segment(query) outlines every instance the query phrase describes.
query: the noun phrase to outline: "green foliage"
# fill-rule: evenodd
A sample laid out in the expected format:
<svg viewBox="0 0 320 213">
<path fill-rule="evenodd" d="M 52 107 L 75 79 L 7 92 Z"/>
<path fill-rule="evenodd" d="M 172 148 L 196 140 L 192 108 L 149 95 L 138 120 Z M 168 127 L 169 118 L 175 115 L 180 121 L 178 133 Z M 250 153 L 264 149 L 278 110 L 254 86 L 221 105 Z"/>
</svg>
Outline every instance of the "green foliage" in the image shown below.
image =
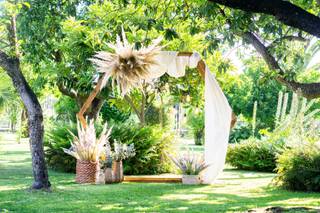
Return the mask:
<svg viewBox="0 0 320 213">
<path fill-rule="evenodd" d="M 282 90 L 282 86 L 278 83 L 274 81 L 267 81 L 264 78 L 264 73 L 267 72 L 267 67 L 259 61 L 250 59 L 246 63 L 246 68 L 243 73 L 237 76 L 229 77 L 226 75 L 224 75 L 226 83 L 222 85 L 228 99 L 233 110 L 237 115 L 241 114 L 248 119 L 252 119 L 253 115 L 252 114 L 255 100 L 258 104 L 256 127 L 256 129 L 260 129 L 267 128 L 273 129 L 274 125 L 274 117 L 276 110 L 277 100 L 278 92 Z"/>
<path fill-rule="evenodd" d="M 173 139 L 173 135 L 167 130 L 162 130 L 157 126 L 153 127 L 149 126 L 142 127 L 129 123 L 126 124 L 118 124 L 114 125 L 111 135 L 111 141 L 115 139 L 122 143 L 131 144 L 133 143 L 136 151 L 136 155 L 129 159 L 124 162 L 124 173 L 129 175 L 138 174 L 157 174 L 166 172 L 170 172 L 171 164 L 166 154 L 170 152 L 172 147 Z"/>
<path fill-rule="evenodd" d="M 236 124 L 231 130 L 229 138 L 229 143 L 234 143 L 239 142 L 243 140 L 248 139 L 251 135 L 252 137 L 252 128 L 249 122 L 243 119 L 243 116 L 241 116 L 237 118 L 237 120 Z"/>
<path fill-rule="evenodd" d="M 165 111 L 165 109 L 151 105 L 151 107 L 150 105 L 146 111 L 145 118 L 147 126 L 148 125 L 161 125 L 161 118 L 163 126 L 167 126 L 169 122 L 168 114 Z M 162 109 L 162 113 L 161 111 Z M 162 118 L 161 117 L 162 115 Z"/>
<path fill-rule="evenodd" d="M 76 113 L 80 112 L 79 111 L 79 108 L 75 100 L 67 96 L 61 96 L 56 103 L 54 107 L 55 108 L 56 118 L 59 120 L 66 121 L 71 120 L 75 122 L 76 120 Z"/>
<path fill-rule="evenodd" d="M 307 191 L 311 191 L 320 192 L 320 148 L 319 144 L 314 143 L 312 144 L 305 144 L 305 145 L 287 149 L 280 155 L 277 161 L 277 176 L 275 180 L 278 185 L 287 189 L 292 190 Z"/>
<path fill-rule="evenodd" d="M 113 121 L 117 123 L 120 122 L 125 122 L 130 116 L 130 112 L 124 112 L 120 110 L 114 105 L 110 104 L 107 100 L 103 105 L 100 111 L 101 118 L 105 121 Z"/>
<path fill-rule="evenodd" d="M 226 162 L 239 169 L 248 170 L 258 171 L 273 172 L 276 167 L 276 158 L 278 147 L 268 142 L 264 141 L 260 141 L 253 138 L 249 138 L 249 139 L 237 144 L 231 144 L 228 148 Z"/>
<path fill-rule="evenodd" d="M 187 122 L 188 124 L 191 128 L 194 136 L 195 144 L 198 145 L 203 145 L 204 143 L 204 130 L 205 124 L 204 117 L 204 113 L 203 111 L 195 113 L 193 112 L 191 112 L 189 113 Z"/>
<path fill-rule="evenodd" d="M 127 144 L 134 144 L 136 155 L 124 162 L 124 174 L 156 174 L 170 171 L 171 165 L 164 152 L 168 152 L 173 142 L 173 135 L 165 130 L 158 130 L 161 128 L 147 126 L 142 128 L 134 124 L 129 123 L 125 124 L 114 124 L 110 140 L 112 145 L 115 140 Z M 68 172 L 75 172 L 75 159 L 63 152 L 62 148 L 70 149 L 70 142 L 72 141 L 72 137 L 69 131 L 76 135 L 77 133 L 75 124 L 71 122 L 70 123 L 62 122 L 58 122 L 53 124 L 47 132 L 45 137 L 46 155 L 47 163 L 51 168 Z M 96 126 L 98 136 L 103 128 L 97 121 Z"/>
<path fill-rule="evenodd" d="M 70 155 L 66 154 L 62 149 L 69 149 L 71 145 L 73 138 L 69 131 L 76 135 L 76 127 L 75 123 L 69 122 L 70 123 L 64 122 L 58 122 L 50 125 L 47 130 L 45 136 L 44 144 L 45 148 L 45 153 L 46 161 L 49 167 L 55 170 L 67 172 L 75 172 L 76 159 Z"/>
</svg>

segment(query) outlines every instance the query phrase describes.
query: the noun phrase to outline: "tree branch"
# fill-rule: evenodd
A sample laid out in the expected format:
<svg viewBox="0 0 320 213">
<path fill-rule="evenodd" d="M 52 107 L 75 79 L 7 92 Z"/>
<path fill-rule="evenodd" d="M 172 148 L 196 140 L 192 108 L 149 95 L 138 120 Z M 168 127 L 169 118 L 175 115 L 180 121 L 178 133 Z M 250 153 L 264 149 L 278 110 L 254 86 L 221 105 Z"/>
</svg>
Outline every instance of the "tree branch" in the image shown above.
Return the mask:
<svg viewBox="0 0 320 213">
<path fill-rule="evenodd" d="M 313 35 L 320 38 L 320 18 L 287 1 L 279 0 L 208 0 L 208 1 L 216 3 L 230 7 L 236 9 L 240 9 L 247 12 L 261 13 L 274 16 L 278 20 L 283 23 L 289 26 L 300 29 Z"/>
<path fill-rule="evenodd" d="M 269 52 L 267 48 L 257 36 L 251 32 L 245 32 L 243 35 L 244 40 L 249 43 L 252 44 L 257 51 L 263 58 L 271 70 L 275 70 L 278 72 L 279 76 L 276 77 L 276 80 L 282 84 L 286 86 L 298 94 L 309 99 L 318 98 L 320 97 L 320 83 L 301 83 L 287 80 L 283 77 L 280 75 L 284 75 L 285 72 L 282 70 L 280 66 L 276 60 Z"/>
<path fill-rule="evenodd" d="M 287 35 L 289 36 L 284 36 L 280 38 L 276 39 L 266 47 L 269 49 L 272 49 L 273 48 L 278 44 L 285 40 L 290 41 L 296 41 L 305 42 L 309 41 L 309 40 L 301 36 Z"/>
<path fill-rule="evenodd" d="M 245 42 L 250 43 L 263 58 L 267 64 L 270 70 L 277 70 L 279 74 L 284 74 L 284 72 L 283 72 L 275 58 L 269 53 L 267 48 L 266 47 L 258 37 L 251 32 L 244 32 L 242 36 Z"/>
<path fill-rule="evenodd" d="M 63 83 L 58 81 L 57 85 L 60 92 L 65 95 L 75 99 L 79 98 L 78 97 L 78 95 L 76 91 L 72 89 L 70 90 L 64 85 L 63 84 Z"/>
</svg>

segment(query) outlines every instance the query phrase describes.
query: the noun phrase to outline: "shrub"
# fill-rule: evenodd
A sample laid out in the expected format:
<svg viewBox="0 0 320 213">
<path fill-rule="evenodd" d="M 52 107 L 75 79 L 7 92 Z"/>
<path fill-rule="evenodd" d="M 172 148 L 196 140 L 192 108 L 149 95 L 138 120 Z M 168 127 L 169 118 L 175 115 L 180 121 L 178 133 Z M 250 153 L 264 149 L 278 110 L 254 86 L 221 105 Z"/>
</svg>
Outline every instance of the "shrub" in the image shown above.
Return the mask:
<svg viewBox="0 0 320 213">
<path fill-rule="evenodd" d="M 161 125 L 166 126 L 169 124 L 169 120 L 168 115 L 165 110 L 159 107 L 157 107 L 153 105 L 150 105 L 146 111 L 145 116 L 145 120 L 148 125 Z M 162 113 L 162 115 L 160 114 Z M 162 109 L 162 112 L 161 111 Z"/>
<path fill-rule="evenodd" d="M 45 149 L 45 155 L 47 163 L 49 167 L 55 170 L 67 172 L 75 172 L 76 159 L 69 155 L 64 152 L 63 149 L 69 149 L 71 145 L 73 138 L 69 131 L 73 131 L 73 134 L 77 135 L 76 124 L 72 122 L 66 123 L 68 122 L 57 122 L 54 124 L 49 125 L 49 130 L 46 131 L 44 143 Z"/>
<path fill-rule="evenodd" d="M 108 102 L 110 101 L 106 101 L 103 105 L 100 111 L 100 114 L 103 120 L 106 121 L 110 122 L 111 120 L 117 122 L 125 122 L 130 116 L 130 112 L 123 112 L 117 108 L 115 104 L 112 104 Z"/>
<path fill-rule="evenodd" d="M 76 113 L 79 112 L 79 107 L 74 99 L 71 98 L 63 95 L 64 96 L 61 96 L 55 104 L 54 109 L 55 107 L 56 118 L 60 120 L 68 121 L 71 120 L 75 122 L 76 120 Z"/>
<path fill-rule="evenodd" d="M 229 144 L 227 155 L 226 162 L 239 169 L 248 170 L 260 171 L 271 172 L 276 168 L 276 156 L 278 152 L 278 147 L 266 141 L 261 141 L 254 138 L 249 138 L 249 139 L 240 143 L 234 144 Z"/>
<path fill-rule="evenodd" d="M 275 179 L 276 184 L 286 189 L 292 190 L 307 191 L 313 191 L 320 192 L 320 145 L 315 143 L 311 144 L 305 144 L 305 145 L 287 149 L 280 155 L 277 161 L 277 176 Z"/>
<path fill-rule="evenodd" d="M 167 132 L 169 131 L 161 130 L 158 126 L 150 127 L 152 126 L 141 127 L 128 123 L 125 124 L 115 125 L 112 131 L 111 136 L 111 140 L 115 139 L 123 143 L 129 144 L 133 143 L 136 151 L 136 155 L 129 159 L 124 162 L 124 173 L 132 175 L 135 174 L 156 174 L 165 172 L 169 172 L 171 167 L 171 163 L 165 153 L 169 153 L 173 140 L 173 134 Z"/>
<path fill-rule="evenodd" d="M 239 142 L 239 141 L 248 139 L 252 134 L 252 128 L 249 122 L 241 121 L 237 121 L 236 124 L 231 130 L 229 138 L 229 143 L 234 143 Z"/>
<path fill-rule="evenodd" d="M 154 127 L 148 126 L 144 127 L 140 127 L 137 125 L 128 123 L 126 124 L 114 124 L 110 139 L 111 146 L 116 138 L 118 142 L 129 144 L 133 143 L 136 150 L 136 155 L 128 160 L 124 161 L 124 173 L 133 175 L 144 174 L 154 174 L 166 172 L 170 171 L 171 165 L 170 161 L 164 153 L 169 151 L 173 140 L 173 135 L 164 130 L 159 130 L 160 128 L 156 126 Z M 46 132 L 45 143 L 46 151 L 45 149 L 47 163 L 51 168 L 67 172 L 74 172 L 75 168 L 76 160 L 63 152 L 62 148 L 68 149 L 71 145 L 72 137 L 69 131 L 73 132 L 76 136 L 76 125 L 73 123 L 67 123 L 57 122 Z M 96 122 L 97 134 L 100 134 L 102 127 L 98 122 Z"/>
<path fill-rule="evenodd" d="M 191 113 L 188 117 L 187 123 L 192 129 L 193 134 L 195 143 L 197 145 L 203 145 L 204 143 L 204 130 L 205 126 L 204 116 L 204 112 L 202 111 L 198 113 Z"/>
</svg>

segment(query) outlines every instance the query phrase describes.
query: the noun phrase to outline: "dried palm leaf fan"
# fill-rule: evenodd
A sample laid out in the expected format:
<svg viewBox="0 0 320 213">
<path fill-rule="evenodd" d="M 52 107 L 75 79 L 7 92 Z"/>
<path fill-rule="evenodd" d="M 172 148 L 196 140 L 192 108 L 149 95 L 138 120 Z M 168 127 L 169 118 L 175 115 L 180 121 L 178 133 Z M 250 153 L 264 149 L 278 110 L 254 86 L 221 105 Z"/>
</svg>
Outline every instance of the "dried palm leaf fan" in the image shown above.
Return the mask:
<svg viewBox="0 0 320 213">
<path fill-rule="evenodd" d="M 112 79 L 112 86 L 114 87 L 116 82 L 120 88 L 122 95 L 125 95 L 131 89 L 140 85 L 142 81 L 150 77 L 150 73 L 149 69 L 151 65 L 157 64 L 156 60 L 156 56 L 159 54 L 162 47 L 159 45 L 162 39 L 160 36 L 158 39 L 153 40 L 151 45 L 147 47 L 143 47 L 139 49 L 135 49 L 133 44 L 130 44 L 127 40 L 126 36 L 122 28 L 122 42 L 119 36 L 117 36 L 116 44 L 108 44 L 109 47 L 114 50 L 114 53 L 103 51 L 98 52 L 94 57 L 95 58 L 89 59 L 96 65 L 99 72 L 103 73 L 103 79 L 102 88 L 106 85 L 108 78 L 111 77 Z"/>
</svg>

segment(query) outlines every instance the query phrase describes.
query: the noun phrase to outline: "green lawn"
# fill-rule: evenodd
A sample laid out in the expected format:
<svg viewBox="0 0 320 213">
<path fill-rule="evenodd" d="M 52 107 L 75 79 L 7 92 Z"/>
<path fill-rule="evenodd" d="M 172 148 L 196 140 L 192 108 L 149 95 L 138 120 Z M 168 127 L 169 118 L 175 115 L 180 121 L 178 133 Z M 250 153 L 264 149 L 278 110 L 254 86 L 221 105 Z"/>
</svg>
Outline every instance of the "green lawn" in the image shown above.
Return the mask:
<svg viewBox="0 0 320 213">
<path fill-rule="evenodd" d="M 232 212 L 234 211 L 243 212 L 249 209 L 263 208 L 273 206 L 293 207 L 297 206 L 314 207 L 320 207 L 320 193 L 296 193 L 277 189 L 269 184 L 275 175 L 267 173 L 248 172 L 226 169 L 216 185 L 189 186 L 178 184 L 144 183 L 128 183 L 109 185 L 80 185 L 74 183 L 74 175 L 50 171 L 50 178 L 53 188 L 52 193 L 28 191 L 28 188 L 32 182 L 30 156 L 27 143 L 23 142 L 20 145 L 7 135 L 0 141 L 0 212 L 41 212 L 128 212 Z"/>
</svg>

